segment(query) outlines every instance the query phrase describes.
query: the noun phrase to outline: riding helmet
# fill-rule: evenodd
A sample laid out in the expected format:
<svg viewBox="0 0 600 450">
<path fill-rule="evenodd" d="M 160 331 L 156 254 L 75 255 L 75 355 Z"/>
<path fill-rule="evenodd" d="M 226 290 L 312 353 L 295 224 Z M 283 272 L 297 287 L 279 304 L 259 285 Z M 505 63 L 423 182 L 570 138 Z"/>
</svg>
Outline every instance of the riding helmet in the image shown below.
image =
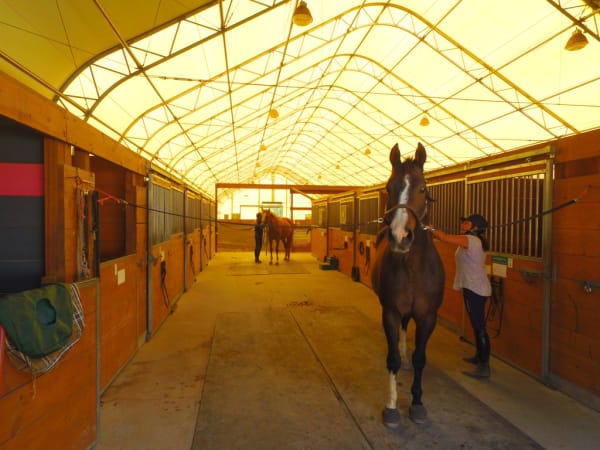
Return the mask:
<svg viewBox="0 0 600 450">
<path fill-rule="evenodd" d="M 478 214 L 472 214 L 466 217 L 460 217 L 461 222 L 462 221 L 470 221 L 474 227 L 477 227 L 479 232 L 484 232 L 488 227 L 488 223 L 487 221 L 482 215 Z"/>
</svg>

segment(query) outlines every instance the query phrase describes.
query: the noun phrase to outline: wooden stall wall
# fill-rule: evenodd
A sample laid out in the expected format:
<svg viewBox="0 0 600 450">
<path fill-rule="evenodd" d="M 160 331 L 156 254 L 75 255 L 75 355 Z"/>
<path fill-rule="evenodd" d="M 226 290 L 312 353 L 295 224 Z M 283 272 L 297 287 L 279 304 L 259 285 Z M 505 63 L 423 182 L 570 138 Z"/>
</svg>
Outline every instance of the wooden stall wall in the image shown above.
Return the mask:
<svg viewBox="0 0 600 450">
<path fill-rule="evenodd" d="M 46 259 L 45 257 L 46 274 L 43 281 L 52 282 L 76 279 L 76 234 L 77 224 L 76 191 L 77 187 L 76 180 L 77 170 L 70 167 L 71 161 L 70 146 L 63 142 L 46 137 L 44 145 L 45 195 L 45 223 Z M 90 180 L 94 178 L 90 176 Z"/>
<path fill-rule="evenodd" d="M 199 244 L 198 253 L 199 263 L 198 270 L 203 271 L 207 267 L 211 257 L 210 258 L 211 240 L 212 236 L 211 229 L 210 225 L 202 225 L 199 231 Z"/>
<path fill-rule="evenodd" d="M 185 286 L 186 254 L 185 223 L 186 199 L 184 186 L 153 173 L 150 178 L 148 192 L 149 228 L 149 265 L 147 273 L 150 288 L 148 303 L 148 338 L 152 336 L 172 311 L 176 302 L 184 291 Z"/>
<path fill-rule="evenodd" d="M 569 384 L 565 388 L 571 391 L 580 389 L 587 393 L 592 393 L 595 408 L 600 409 L 600 310 L 600 130 L 594 132 L 559 140 L 556 144 L 554 204 L 559 205 L 577 198 L 577 202 L 553 214 L 553 230 L 552 253 L 555 270 L 555 279 L 553 283 L 551 311 L 550 368 L 558 383 L 564 380 Z"/>
<path fill-rule="evenodd" d="M 318 261 L 323 262 L 328 255 L 328 228 L 313 228 L 311 231 L 311 253 Z"/>
<path fill-rule="evenodd" d="M 213 225 L 207 224 L 209 225 L 203 225 L 200 231 L 200 270 L 204 270 L 208 266 L 209 262 L 213 257 L 216 246 L 216 234 Z"/>
<path fill-rule="evenodd" d="M 328 228 L 327 219 L 328 215 L 327 210 L 328 206 L 327 201 L 313 202 L 312 211 L 312 225 L 310 242 L 311 240 L 311 254 L 319 261 L 323 262 L 328 255 Z"/>
<path fill-rule="evenodd" d="M 97 438 L 97 329 L 96 325 L 97 301 L 97 282 L 93 280 L 78 284 L 84 314 L 85 326 L 82 336 L 52 370 L 34 379 L 31 374 L 17 371 L 5 355 L 2 363 L 3 383 L 0 387 L 0 448 L 5 450 L 40 449 L 45 448 L 76 449 L 89 448 Z"/>
<path fill-rule="evenodd" d="M 380 188 L 362 191 L 357 193 L 357 213 L 356 215 L 358 224 L 356 238 L 356 245 L 355 247 L 356 255 L 355 259 L 358 272 L 359 281 L 372 288 L 371 277 L 371 264 L 374 262 L 376 237 L 379 230 L 383 224 L 378 223 L 379 219 L 382 215 L 382 201 L 381 199 L 382 193 Z"/>
<path fill-rule="evenodd" d="M 92 157 L 90 161 L 90 169 L 95 175 L 96 189 L 98 193 L 98 212 L 99 220 L 98 233 L 100 261 L 100 284 L 101 368 L 100 372 L 101 388 L 103 392 L 129 361 L 143 342 L 146 327 L 145 302 L 145 289 L 139 289 L 144 285 L 145 275 L 145 246 L 138 248 L 140 242 L 137 236 L 138 230 L 145 236 L 145 221 L 139 217 L 144 213 L 134 205 L 145 196 L 144 182 L 142 177 L 99 157 Z"/>
<path fill-rule="evenodd" d="M 152 261 L 151 265 L 152 273 L 152 293 L 151 297 L 152 321 L 150 329 L 153 335 L 167 317 L 173 310 L 177 301 L 183 292 L 183 234 L 177 234 L 167 241 L 157 245 L 152 248 Z"/>
<path fill-rule="evenodd" d="M 210 245 L 208 250 L 209 260 L 215 256 L 216 252 L 216 234 L 215 230 L 217 213 L 216 215 L 216 205 L 214 200 L 209 200 L 209 224 L 207 232 L 208 237 L 209 237 L 208 241 Z"/>
<path fill-rule="evenodd" d="M 149 330 L 152 336 L 160 326 L 172 312 L 178 299 L 182 295 L 184 288 L 183 273 L 184 275 L 184 251 L 183 234 L 179 233 L 172 236 L 169 240 L 152 247 L 151 258 L 152 287 L 150 309 L 151 307 L 151 322 Z"/>
<path fill-rule="evenodd" d="M 215 220 L 216 214 L 214 201 L 211 200 L 203 196 L 201 200 L 201 247 L 200 260 L 201 270 L 207 267 L 209 261 L 213 258 L 217 248 L 217 244 L 215 228 L 216 224 Z"/>
<path fill-rule="evenodd" d="M 81 272 L 85 266 L 81 251 L 77 247 L 79 223 L 83 210 L 77 202 L 83 190 L 89 195 L 97 188 L 106 192 L 99 198 L 114 197 L 103 202 L 112 212 L 97 235 L 106 238 L 101 265 L 96 262 L 96 243 L 94 239 L 91 198 L 87 196 L 88 216 L 88 244 L 86 256 L 90 279 L 79 283 L 86 322 L 85 333 L 55 369 L 33 381 L 30 375 L 16 372 L 7 359 L 3 359 L 0 392 L 0 447 L 8 449 L 35 448 L 91 448 L 96 438 L 100 389 L 104 388 L 146 338 L 147 310 L 148 213 L 147 188 L 144 178 L 148 173 L 147 161 L 50 101 L 0 72 L 0 115 L 42 135 L 44 151 L 44 214 L 42 227 L 45 235 L 38 240 L 44 241 L 43 272 L 41 282 L 72 282 L 87 277 Z M 181 234 L 166 246 L 170 275 L 180 273 L 167 281 L 169 293 L 173 296 L 179 295 L 183 288 L 183 240 Z M 214 235 L 208 221 L 205 238 L 206 263 L 214 252 Z M 160 271 L 153 273 L 154 286 L 160 286 Z M 99 365 L 99 347 L 102 347 L 102 370 Z M 101 184 L 96 186 L 95 174 L 101 174 Z M 153 297 L 160 300 L 160 292 Z M 125 200 L 126 204 L 114 199 Z"/>
<path fill-rule="evenodd" d="M 186 254 L 187 268 L 186 283 L 185 290 L 189 289 L 196 281 L 196 277 L 202 269 L 201 252 L 201 245 L 202 240 L 201 229 L 197 228 L 192 232 L 187 234 L 186 241 Z"/>
<path fill-rule="evenodd" d="M 201 269 L 201 200 L 201 196 L 197 195 L 187 189 L 184 196 L 185 198 L 185 243 L 184 260 L 185 274 L 184 279 L 185 283 L 184 288 L 187 291 L 195 281 L 197 275 Z"/>
<path fill-rule="evenodd" d="M 356 265 L 358 272 L 358 281 L 359 281 L 369 287 L 372 287 L 371 278 L 371 266 L 374 261 L 375 253 L 375 235 L 357 233 L 356 239 L 355 252 Z"/>
<path fill-rule="evenodd" d="M 355 251 L 354 247 L 355 243 L 354 233 L 352 232 L 344 231 L 338 228 L 329 228 L 328 237 L 329 256 L 333 256 L 337 258 L 339 262 L 339 271 L 349 276 L 352 276 L 354 264 Z"/>
<path fill-rule="evenodd" d="M 101 336 L 100 343 L 101 365 L 100 369 L 101 390 L 104 391 L 118 374 L 127 364 L 138 348 L 138 336 L 141 330 L 145 329 L 145 318 L 138 315 L 141 308 L 139 304 L 144 299 L 138 299 L 137 292 L 138 283 L 137 276 L 138 268 L 136 254 L 126 256 L 101 263 L 100 268 L 100 324 Z"/>
<path fill-rule="evenodd" d="M 502 323 L 499 322 L 499 312 L 494 320 L 488 321 L 487 326 L 491 340 L 493 353 L 537 377 L 543 377 L 543 306 L 544 300 L 543 279 L 539 274 L 543 273 L 543 265 L 541 261 L 532 260 L 514 257 L 512 261 L 512 267 L 506 270 L 506 276 L 503 280 L 504 307 L 502 314 Z M 468 322 L 465 327 L 465 333 L 471 342 L 475 341 Z M 488 266 L 492 264 L 490 255 L 488 255 Z"/>
<path fill-rule="evenodd" d="M 135 210 L 136 244 L 135 253 L 136 251 L 137 278 L 136 295 L 137 311 L 136 315 L 137 319 L 136 323 L 138 348 L 145 342 L 147 329 L 147 310 L 148 306 L 147 301 L 148 296 L 147 289 L 147 275 L 148 254 L 147 250 L 148 230 L 147 191 L 146 183 L 142 181 L 141 185 L 135 185 L 135 203 L 137 206 Z"/>
<path fill-rule="evenodd" d="M 356 265 L 356 228 L 357 220 L 355 216 L 356 207 L 355 206 L 356 193 L 351 193 L 343 196 L 335 196 L 331 198 L 328 203 L 328 256 L 334 256 L 338 259 L 340 272 L 352 277 L 354 273 Z"/>
<path fill-rule="evenodd" d="M 312 219 L 308 218 L 303 220 L 299 219 L 294 219 L 294 228 L 292 248 L 292 252 L 310 252 L 311 248 L 311 237 L 310 232 L 312 227 L 311 225 Z"/>
</svg>

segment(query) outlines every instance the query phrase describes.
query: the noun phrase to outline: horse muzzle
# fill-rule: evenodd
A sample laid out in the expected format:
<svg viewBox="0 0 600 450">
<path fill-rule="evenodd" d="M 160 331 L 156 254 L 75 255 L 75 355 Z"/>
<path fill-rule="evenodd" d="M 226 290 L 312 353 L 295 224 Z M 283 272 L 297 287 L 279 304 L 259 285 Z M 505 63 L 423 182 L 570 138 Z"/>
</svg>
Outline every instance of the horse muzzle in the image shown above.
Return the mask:
<svg viewBox="0 0 600 450">
<path fill-rule="evenodd" d="M 393 231 L 395 230 L 390 226 L 388 229 L 387 237 L 390 245 L 389 247 L 392 252 L 401 253 L 406 253 L 410 251 L 411 246 L 414 239 L 414 232 L 409 228 L 403 228 L 400 230 Z"/>
</svg>

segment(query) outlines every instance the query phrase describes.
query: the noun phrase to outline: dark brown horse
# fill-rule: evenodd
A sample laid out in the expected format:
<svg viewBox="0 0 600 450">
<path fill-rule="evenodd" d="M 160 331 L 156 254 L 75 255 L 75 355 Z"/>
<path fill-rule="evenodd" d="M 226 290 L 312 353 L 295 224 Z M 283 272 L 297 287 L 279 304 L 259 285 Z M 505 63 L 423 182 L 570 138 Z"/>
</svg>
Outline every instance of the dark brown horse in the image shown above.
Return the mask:
<svg viewBox="0 0 600 450">
<path fill-rule="evenodd" d="M 279 265 L 279 259 L 278 255 L 279 247 L 279 243 L 282 242 L 284 247 L 285 253 L 284 260 L 289 262 L 293 238 L 293 224 L 290 218 L 279 217 L 269 210 L 263 211 L 263 219 L 266 227 L 270 254 L 270 260 L 269 264 L 273 265 L 273 241 L 276 241 L 276 264 Z"/>
<path fill-rule="evenodd" d="M 403 162 L 397 144 L 391 149 L 390 156 L 392 171 L 386 186 L 387 192 L 387 206 L 384 215 L 385 228 L 381 230 L 377 238 L 376 258 L 372 270 L 372 284 L 382 306 L 382 323 L 388 344 L 387 365 L 389 372 L 389 398 L 382 418 L 387 426 L 394 427 L 399 425 L 400 415 L 397 409 L 397 386 L 396 375 L 402 363 L 398 347 L 399 327 L 412 319 L 415 323 L 415 347 L 412 357 L 414 375 L 411 389 L 412 403 L 409 409 L 409 416 L 416 424 L 427 421 L 427 413 L 422 403 L 422 374 L 426 361 L 426 345 L 436 325 L 438 307 L 442 304 L 444 285 L 444 269 L 430 232 L 424 227 L 428 222 L 428 202 L 432 200 L 428 194 L 422 170 L 426 159 L 426 149 L 419 142 L 414 158 L 406 158 Z"/>
</svg>

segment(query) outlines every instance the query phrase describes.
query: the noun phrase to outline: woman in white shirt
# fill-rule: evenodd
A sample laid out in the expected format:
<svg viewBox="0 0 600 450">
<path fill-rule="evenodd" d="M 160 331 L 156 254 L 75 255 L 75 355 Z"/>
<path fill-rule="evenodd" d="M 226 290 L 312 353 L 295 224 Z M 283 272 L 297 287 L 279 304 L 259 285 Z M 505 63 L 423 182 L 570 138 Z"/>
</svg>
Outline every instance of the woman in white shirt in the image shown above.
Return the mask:
<svg viewBox="0 0 600 450">
<path fill-rule="evenodd" d="M 448 234 L 442 231 L 431 228 L 430 229 L 435 238 L 458 246 L 455 256 L 456 264 L 456 273 L 453 286 L 455 290 L 462 290 L 465 305 L 474 333 L 476 344 L 476 354 L 472 357 L 463 359 L 477 366 L 474 370 L 462 372 L 466 375 L 476 378 L 490 378 L 489 360 L 490 352 L 490 340 L 486 329 L 485 308 L 486 300 L 491 294 L 491 286 L 485 268 L 486 252 L 490 247 L 485 235 L 488 225 L 487 221 L 481 214 L 473 214 L 467 217 L 461 217 L 460 235 Z"/>
</svg>

